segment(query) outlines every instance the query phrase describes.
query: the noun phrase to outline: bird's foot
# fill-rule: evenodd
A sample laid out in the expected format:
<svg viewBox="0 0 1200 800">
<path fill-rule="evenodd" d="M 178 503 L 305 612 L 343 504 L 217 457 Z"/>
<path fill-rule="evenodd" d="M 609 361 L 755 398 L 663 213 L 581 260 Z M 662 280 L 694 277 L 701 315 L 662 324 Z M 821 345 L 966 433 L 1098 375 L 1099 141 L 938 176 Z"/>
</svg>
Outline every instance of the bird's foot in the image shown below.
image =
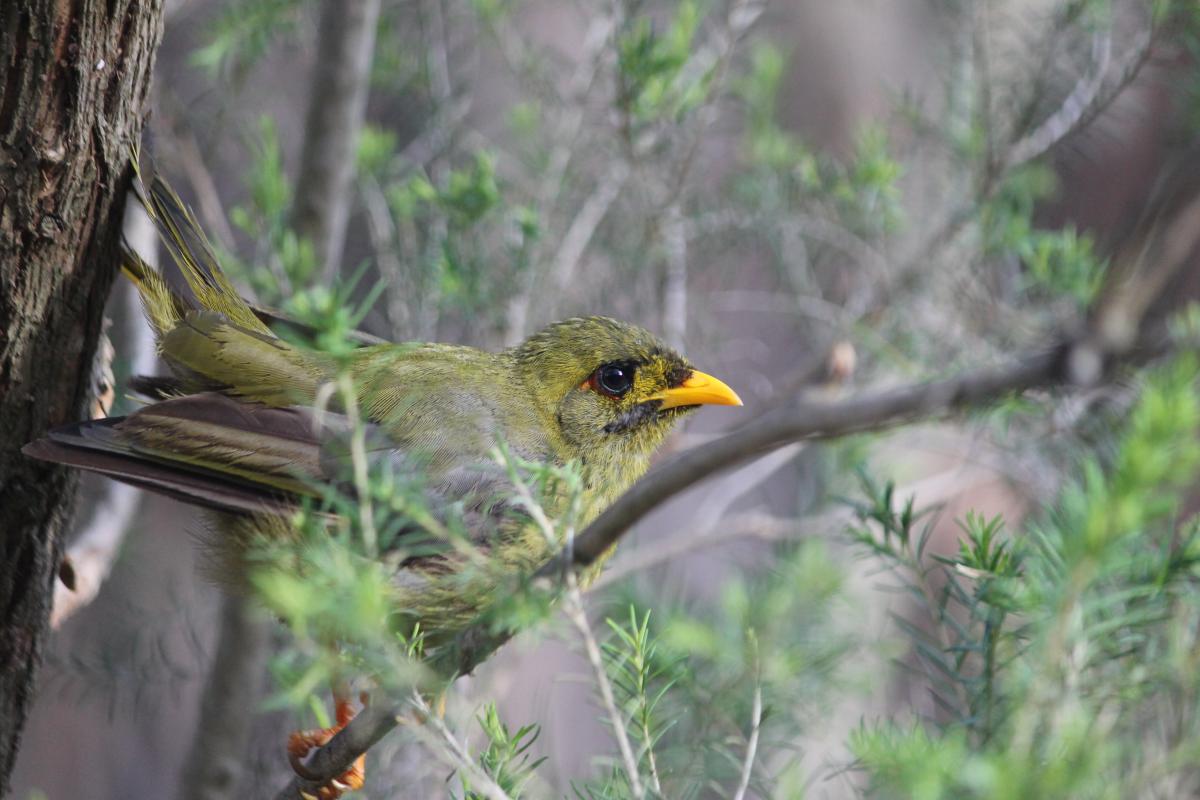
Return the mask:
<svg viewBox="0 0 1200 800">
<path fill-rule="evenodd" d="M 295 773 L 305 780 L 318 779 L 307 767 L 307 760 L 312 751 L 325 745 L 357 715 L 351 700 L 339 697 L 336 701 L 336 724 L 328 728 L 293 732 L 289 738 L 287 748 L 289 761 Z M 361 789 L 365 781 L 365 754 L 356 759 L 348 770 L 322 786 L 315 795 L 305 793 L 306 800 L 336 800 L 347 792 Z M 368 704 L 365 692 L 361 697 L 364 708 Z"/>
</svg>

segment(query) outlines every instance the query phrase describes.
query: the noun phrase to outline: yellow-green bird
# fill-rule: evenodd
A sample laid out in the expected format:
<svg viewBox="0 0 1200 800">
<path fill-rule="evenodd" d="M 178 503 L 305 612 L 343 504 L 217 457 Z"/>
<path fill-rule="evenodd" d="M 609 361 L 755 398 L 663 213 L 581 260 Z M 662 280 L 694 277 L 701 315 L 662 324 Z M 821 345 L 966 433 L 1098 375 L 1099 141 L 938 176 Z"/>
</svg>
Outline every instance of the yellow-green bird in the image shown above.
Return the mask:
<svg viewBox="0 0 1200 800">
<path fill-rule="evenodd" d="M 136 385 L 157 399 L 127 416 L 79 423 L 53 432 L 24 448 L 28 455 L 89 470 L 219 512 L 214 534 L 234 553 L 253 537 L 286 536 L 290 509 L 345 476 L 345 430 L 326 409 L 331 382 L 348 375 L 368 437 L 371 459 L 386 459 L 397 474 L 419 471 L 429 505 L 455 509 L 473 542 L 499 570 L 485 570 L 464 580 L 463 560 L 446 553 L 401 561 L 392 600 L 406 625 L 418 624 L 430 644 L 453 636 L 495 599 L 496 573 L 528 574 L 549 559 L 557 547 L 528 516 L 501 499 L 512 494 L 506 471 L 493 457 L 498 444 L 526 461 L 578 466 L 577 525 L 584 526 L 645 472 L 656 449 L 679 419 L 703 404 L 740 405 L 739 397 L 724 383 L 693 368 L 689 362 L 645 329 L 604 317 L 573 318 L 550 325 L 517 346 L 497 353 L 447 344 L 382 344 L 358 347 L 341 360 L 291 344 L 274 333 L 265 315 L 242 299 L 222 271 L 194 217 L 163 182 L 156 180 L 141 199 L 188 284 L 189 296 L 178 293 L 134 253 L 126 251 L 123 269 L 138 287 L 170 377 L 143 379 Z M 565 513 L 566 496 L 541 497 L 551 517 Z M 339 725 L 350 716 L 339 706 Z"/>
</svg>

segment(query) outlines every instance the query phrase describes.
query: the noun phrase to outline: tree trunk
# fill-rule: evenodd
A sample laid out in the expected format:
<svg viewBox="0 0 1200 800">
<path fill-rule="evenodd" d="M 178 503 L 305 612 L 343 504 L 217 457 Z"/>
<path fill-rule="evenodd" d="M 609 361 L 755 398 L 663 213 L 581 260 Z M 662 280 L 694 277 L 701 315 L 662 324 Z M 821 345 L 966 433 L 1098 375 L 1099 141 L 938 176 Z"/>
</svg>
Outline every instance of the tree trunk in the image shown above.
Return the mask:
<svg viewBox="0 0 1200 800">
<path fill-rule="evenodd" d="M 0 3 L 0 796 L 6 794 L 45 636 L 60 550 L 58 537 L 68 513 L 76 481 L 67 469 L 24 458 L 19 448 L 48 429 L 83 417 L 91 391 L 91 373 L 104 305 L 116 270 L 123 209 L 131 174 L 129 155 L 139 139 L 154 55 L 161 36 L 162 0 L 19 0 Z"/>
<path fill-rule="evenodd" d="M 357 149 L 365 115 L 381 0 L 323 0 L 317 54 L 313 70 L 301 161 L 297 182 L 293 224 L 297 232 L 312 244 L 321 276 L 328 282 L 336 277 L 343 250 Z"/>
</svg>

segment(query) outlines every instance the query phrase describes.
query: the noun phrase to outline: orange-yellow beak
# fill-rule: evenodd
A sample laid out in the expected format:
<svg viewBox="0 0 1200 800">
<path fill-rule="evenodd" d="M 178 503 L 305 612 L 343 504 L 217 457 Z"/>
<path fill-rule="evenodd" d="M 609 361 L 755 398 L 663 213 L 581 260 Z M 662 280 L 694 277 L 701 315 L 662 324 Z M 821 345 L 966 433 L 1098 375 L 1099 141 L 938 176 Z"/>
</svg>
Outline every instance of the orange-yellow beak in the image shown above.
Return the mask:
<svg viewBox="0 0 1200 800">
<path fill-rule="evenodd" d="M 675 407 L 709 404 L 739 406 L 744 404 L 733 389 L 719 379 L 699 371 L 693 371 L 690 377 L 677 387 L 670 388 L 649 398 L 662 400 L 660 410 Z"/>
</svg>

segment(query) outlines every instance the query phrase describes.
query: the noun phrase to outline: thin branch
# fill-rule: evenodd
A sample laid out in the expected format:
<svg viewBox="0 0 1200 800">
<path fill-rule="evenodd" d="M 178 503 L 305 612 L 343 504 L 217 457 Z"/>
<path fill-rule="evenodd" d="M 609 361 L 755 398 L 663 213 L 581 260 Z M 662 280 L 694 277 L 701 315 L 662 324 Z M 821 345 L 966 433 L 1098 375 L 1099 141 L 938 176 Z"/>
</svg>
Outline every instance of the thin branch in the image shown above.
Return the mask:
<svg viewBox="0 0 1200 800">
<path fill-rule="evenodd" d="M 441 717 L 433 712 L 426 701 L 418 692 L 414 692 L 412 702 L 423 719 L 423 724 L 413 726 L 412 730 L 446 765 L 466 774 L 472 785 L 472 791 L 482 794 L 492 800 L 512 800 L 509 794 L 481 769 L 471 757 L 466 747 L 449 729 Z M 425 730 L 426 727 L 432 728 L 436 736 Z"/>
<path fill-rule="evenodd" d="M 564 612 L 577 629 L 584 644 L 586 654 L 593 671 L 597 687 L 606 712 L 609 718 L 629 782 L 632 796 L 639 799 L 645 797 L 645 789 L 642 784 L 637 764 L 621 712 L 617 708 L 611 684 L 604 666 L 600 649 L 587 620 L 575 575 L 571 572 L 567 577 L 568 587 L 564 604 Z"/>
<path fill-rule="evenodd" d="M 665 254 L 665 267 L 662 314 L 664 335 L 668 344 L 682 350 L 685 344 L 688 297 L 687 290 L 688 260 L 688 250 L 682 211 L 678 202 L 672 202 L 664 216 L 661 235 Z"/>
<path fill-rule="evenodd" d="M 365 426 L 361 424 L 356 394 L 352 378 L 349 372 L 342 372 L 337 379 L 337 386 L 340 391 L 349 422 L 351 459 L 354 486 L 358 498 L 359 518 L 363 542 L 367 554 L 373 557 L 377 555 L 378 537 L 374 521 L 374 507 L 370 492 L 369 469 L 365 437 Z"/>
<path fill-rule="evenodd" d="M 570 553 L 561 553 L 538 572 L 544 577 L 560 573 L 569 558 L 576 567 L 590 564 L 617 542 L 627 529 L 663 501 L 711 475 L 793 442 L 831 438 L 892 427 L 917 419 L 941 416 L 953 411 L 993 404 L 1014 392 L 1071 383 L 1070 356 L 1077 346 L 1072 342 L 1027 355 L 1006 368 L 975 371 L 954 378 L 908 386 L 835 403 L 801 402 L 774 412 L 708 444 L 688 451 L 644 478 L 604 512 L 575 539 Z"/>
<path fill-rule="evenodd" d="M 1106 86 L 1100 87 L 1069 128 L 1059 136 L 1060 140 L 1087 126 L 1109 107 L 1112 103 L 1138 76 L 1149 61 L 1153 51 L 1153 46 L 1158 30 L 1151 27 L 1143 33 L 1131 50 L 1122 57 L 1111 71 L 1116 77 Z"/>
<path fill-rule="evenodd" d="M 214 177 L 208 167 L 194 132 L 183 121 L 175 127 L 181 129 L 177 132 L 167 126 L 167 135 L 173 134 L 173 143 L 178 154 L 178 164 L 186 175 L 197 200 L 197 206 L 207 230 L 214 234 L 216 242 L 225 249 L 232 249 L 235 245 L 235 235 L 223 207 Z"/>
<path fill-rule="evenodd" d="M 589 586 L 589 591 L 596 591 L 620 582 L 632 575 L 663 563 L 673 562 L 677 558 L 689 555 L 708 548 L 724 545 L 739 539 L 758 539 L 764 541 L 778 541 L 798 533 L 801 527 L 797 521 L 759 512 L 749 512 L 729 517 L 708 529 L 697 534 L 690 530 L 649 547 L 633 549 L 633 555 L 620 557 Z"/>
<path fill-rule="evenodd" d="M 400 709 L 386 708 L 376 705 L 368 705 L 344 728 L 340 731 L 325 745 L 311 752 L 306 758 L 305 767 L 315 778 L 311 781 L 295 776 L 288 785 L 275 796 L 275 800 L 303 800 L 304 793 L 313 796 L 332 779 L 346 772 L 355 760 L 380 740 L 398 724 Z"/>
<path fill-rule="evenodd" d="M 615 162 L 580 208 L 568 228 L 556 253 L 551 271 L 551 277 L 556 290 L 561 293 L 570 285 L 580 260 L 611 205 L 619 194 L 630 174 L 628 163 L 622 160 Z"/>
<path fill-rule="evenodd" d="M 1083 76 L 1058 109 L 1033 130 L 1013 145 L 1009 151 L 1005 166 L 1007 171 L 1039 157 L 1074 130 L 1093 107 L 1099 97 L 1111 62 L 1112 34 L 1111 29 L 1094 34 L 1092 46 L 1092 68 Z"/>
<path fill-rule="evenodd" d="M 588 98 L 598 82 L 602 69 L 611 58 L 611 51 L 606 46 L 617 27 L 621 8 L 618 2 L 612 6 L 612 13 L 603 15 L 591 23 L 582 43 L 583 56 L 560 98 L 565 109 L 553 122 L 555 129 L 552 139 L 557 143 L 551 151 L 547 168 L 535 191 L 535 205 L 543 219 L 549 219 L 562 200 L 568 186 L 567 172 L 581 136 L 584 132 Z M 623 159 L 617 162 L 617 172 L 625 171 L 616 182 L 612 172 L 598 183 L 593 192 L 576 213 L 560 242 L 555 256 L 548 266 L 550 279 L 560 291 L 567 286 L 578 262 L 612 202 L 620 192 L 628 176 L 628 167 Z M 522 290 L 511 299 L 506 316 L 505 342 L 515 344 L 525 336 L 532 296 L 537 288 L 537 277 L 543 274 L 540 266 L 546 258 L 550 243 L 547 239 L 537 245 L 531 261 L 535 265 Z M 503 32 L 497 28 L 497 38 L 502 42 L 519 42 L 519 37 L 505 26 Z"/>
<path fill-rule="evenodd" d="M 744 800 L 750 781 L 757 752 L 762 716 L 762 691 L 761 682 L 756 682 L 751 713 L 752 723 L 738 787 L 732 800 Z"/>
</svg>

